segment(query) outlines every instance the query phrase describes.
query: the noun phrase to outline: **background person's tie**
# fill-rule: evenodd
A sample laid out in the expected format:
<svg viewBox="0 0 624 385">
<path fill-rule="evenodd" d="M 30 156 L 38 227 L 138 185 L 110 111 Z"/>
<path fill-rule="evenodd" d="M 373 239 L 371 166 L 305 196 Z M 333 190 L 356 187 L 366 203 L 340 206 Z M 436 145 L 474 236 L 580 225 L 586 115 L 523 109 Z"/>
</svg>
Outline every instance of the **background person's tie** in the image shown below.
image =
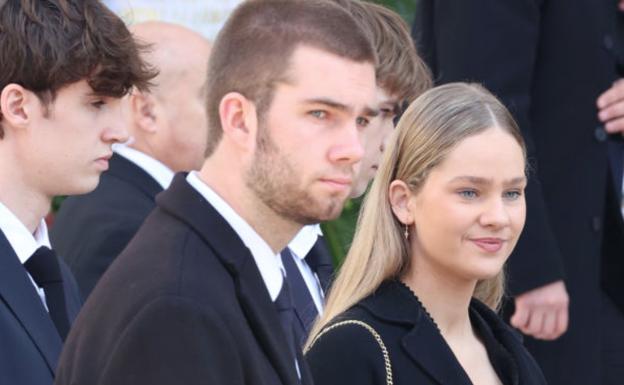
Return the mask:
<svg viewBox="0 0 624 385">
<path fill-rule="evenodd" d="M 45 294 L 46 302 L 50 316 L 59 333 L 60 337 L 64 341 L 69 330 L 69 322 L 65 299 L 62 276 L 59 263 L 54 251 L 47 247 L 41 246 L 23 265 L 39 287 L 43 288 Z"/>
<path fill-rule="evenodd" d="M 282 262 L 286 272 L 285 278 L 288 282 L 292 291 L 293 304 L 297 318 L 293 320 L 295 330 L 298 337 L 297 341 L 299 346 L 303 346 L 315 319 L 318 315 L 318 310 L 316 306 L 306 283 L 294 259 L 298 257 L 293 255 L 289 248 L 285 248 L 281 253 Z"/>
</svg>

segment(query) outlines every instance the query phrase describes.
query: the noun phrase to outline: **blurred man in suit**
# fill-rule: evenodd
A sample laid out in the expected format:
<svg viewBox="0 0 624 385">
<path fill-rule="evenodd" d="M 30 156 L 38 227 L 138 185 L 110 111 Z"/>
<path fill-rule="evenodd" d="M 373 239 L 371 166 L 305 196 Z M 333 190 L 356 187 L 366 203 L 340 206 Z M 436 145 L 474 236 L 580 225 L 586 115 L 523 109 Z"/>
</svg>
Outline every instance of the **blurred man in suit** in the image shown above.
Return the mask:
<svg viewBox="0 0 624 385">
<path fill-rule="evenodd" d="M 203 161 L 207 135 L 204 82 L 210 47 L 209 42 L 200 35 L 184 27 L 162 22 L 147 22 L 130 27 L 136 39 L 151 46 L 144 58 L 160 72 L 149 92 L 134 91 L 123 102 L 127 112 L 125 122 L 131 137 L 129 144 L 115 146 L 109 170 L 102 175 L 101 182 L 95 190 L 89 194 L 65 199 L 56 217 L 51 233 L 51 241 L 58 253 L 68 264 L 76 278 L 84 298 L 88 296 L 103 273 L 131 239 L 149 213 L 155 206 L 155 196 L 169 185 L 175 172 L 199 169 Z"/>
<path fill-rule="evenodd" d="M 621 144 L 622 126 L 617 130 L 615 122 L 624 109 L 613 91 L 596 103 L 601 94 L 611 88 L 616 76 L 616 41 L 612 30 L 617 12 L 614 0 L 545 1 L 519 0 L 440 1 L 422 0 L 418 4 L 414 36 L 437 81 L 443 83 L 464 80 L 479 81 L 500 97 L 513 112 L 526 139 L 532 168 L 527 189 L 527 224 L 508 265 L 510 293 L 513 297 L 510 322 L 527 336 L 526 345 L 537 360 L 550 384 L 621 384 L 624 374 L 624 227 L 620 210 L 622 157 Z"/>
<path fill-rule="evenodd" d="M 145 88 L 153 75 L 139 57 L 138 48 L 122 21 L 97 1 L 13 0 L 0 3 L 0 200 L 0 384 L 38 385 L 52 384 L 63 341 L 81 304 L 77 286 L 67 267 L 59 261 L 50 247 L 46 225 L 43 220 L 55 195 L 80 194 L 93 190 L 98 183 L 100 175 L 108 166 L 112 144 L 127 139 L 127 133 L 120 123 L 120 98 L 132 87 Z"/>
<path fill-rule="evenodd" d="M 431 82 L 429 71 L 418 55 L 412 41 L 408 26 L 398 14 L 384 6 L 357 0 L 333 0 L 347 10 L 368 34 L 377 53 L 376 78 L 377 108 L 380 112 L 378 116 L 374 117 L 364 132 L 365 152 L 355 177 L 350 197 L 355 198 L 362 196 L 376 172 L 384 147 L 385 141 L 394 128 L 394 122 L 403 108 L 430 86 Z M 323 311 L 325 294 L 328 289 L 333 273 L 332 259 L 321 232 L 319 224 L 305 226 L 281 253 L 289 284 L 294 288 L 293 293 L 296 315 L 294 321 L 304 342 L 308 335 L 314 319 Z"/>
<path fill-rule="evenodd" d="M 351 189 L 356 165 L 363 156 L 362 133 L 375 114 L 375 54 L 367 35 L 346 11 L 328 1 L 250 0 L 237 8 L 215 41 L 209 65 L 207 85 L 208 137 L 207 158 L 199 172 L 177 174 L 170 187 L 156 198 L 157 208 L 150 214 L 134 238 L 100 280 L 79 315 L 62 355 L 56 384 L 232 384 L 311 384 L 311 378 L 296 341 L 291 290 L 283 275 L 279 253 L 304 225 L 337 217 Z"/>
</svg>

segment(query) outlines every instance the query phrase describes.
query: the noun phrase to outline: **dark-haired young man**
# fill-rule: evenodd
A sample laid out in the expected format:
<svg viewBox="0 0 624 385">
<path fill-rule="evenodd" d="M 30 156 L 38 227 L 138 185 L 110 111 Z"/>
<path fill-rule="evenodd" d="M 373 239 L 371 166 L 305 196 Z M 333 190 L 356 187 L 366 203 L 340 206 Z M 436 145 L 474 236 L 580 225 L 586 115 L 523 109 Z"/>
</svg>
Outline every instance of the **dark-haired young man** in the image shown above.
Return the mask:
<svg viewBox="0 0 624 385">
<path fill-rule="evenodd" d="M 232 15 L 214 43 L 209 65 L 207 91 L 209 130 L 208 157 L 200 171 L 176 175 L 171 187 L 157 197 L 157 206 L 130 243 L 102 277 L 83 308 L 69 336 L 61 360 L 56 384 L 186 384 L 312 384 L 292 327 L 293 310 L 290 287 L 284 279 L 279 253 L 303 225 L 336 218 L 351 190 L 356 164 L 363 156 L 362 132 L 375 113 L 375 54 L 368 37 L 346 11 L 327 1 L 264 0 L 244 2 Z"/>
<path fill-rule="evenodd" d="M 62 344 L 71 323 L 79 310 L 81 300 L 71 274 L 50 249 L 44 217 L 54 196 L 85 193 L 96 187 L 100 173 L 108 167 L 112 143 L 125 140 L 127 134 L 120 127 L 119 100 L 133 85 L 144 89 L 152 75 L 138 57 L 138 49 L 122 22 L 97 1 L 73 0 L 10 0 L 0 3 L 0 191 L 0 384 L 43 385 L 52 383 Z"/>
</svg>

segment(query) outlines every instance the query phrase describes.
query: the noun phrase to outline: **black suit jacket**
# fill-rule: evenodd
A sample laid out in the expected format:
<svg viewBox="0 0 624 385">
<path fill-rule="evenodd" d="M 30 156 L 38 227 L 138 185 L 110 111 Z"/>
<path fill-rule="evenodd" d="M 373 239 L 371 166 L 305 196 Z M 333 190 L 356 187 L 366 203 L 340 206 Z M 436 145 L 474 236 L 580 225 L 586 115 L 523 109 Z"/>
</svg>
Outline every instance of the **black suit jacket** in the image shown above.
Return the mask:
<svg viewBox="0 0 624 385">
<path fill-rule="evenodd" d="M 136 384 L 231 384 L 299 384 L 293 358 L 290 353 L 277 313 L 252 255 L 229 225 L 205 199 L 185 181 L 185 174 L 177 174 L 170 188 L 157 197 L 157 208 L 150 214 L 137 234 L 104 275 L 87 301 L 68 337 L 61 359 L 56 385 L 83 384 L 113 385 Z M 309 375 L 303 359 L 298 357 L 304 384 L 310 384 Z"/>
<path fill-rule="evenodd" d="M 527 190 L 527 223 L 518 244 L 508 263 L 509 286 L 512 294 L 516 295 L 563 278 L 570 296 L 570 321 L 568 333 L 554 342 L 544 342 L 527 338 L 527 345 L 543 368 L 548 380 L 556 384 L 594 383 L 600 376 L 600 325 L 601 283 L 624 311 L 624 228 L 617 204 L 617 190 L 610 171 L 608 143 L 614 144 L 618 135 L 608 136 L 597 117 L 596 98 L 611 86 L 616 77 L 617 55 L 613 28 L 618 11 L 613 0 L 436 0 L 419 0 L 414 28 L 414 36 L 421 53 L 431 67 L 437 83 L 467 80 L 481 82 L 508 106 L 518 122 L 528 146 L 529 161 L 532 167 Z"/>
<path fill-rule="evenodd" d="M 343 320 L 355 320 L 364 322 L 372 327 L 380 335 L 390 359 L 394 385 L 451 385 L 471 385 L 470 381 L 437 328 L 417 299 L 406 286 L 397 281 L 387 281 L 374 293 L 337 318 L 336 322 Z M 386 385 L 386 369 L 381 348 L 372 334 L 361 326 L 352 324 L 339 326 L 322 335 L 306 354 L 315 383 L 326 385 L 356 384 L 361 385 Z M 503 346 L 515 368 L 510 371 L 512 380 L 504 385 L 545 385 L 546 383 L 538 366 L 522 345 L 519 335 L 508 326 L 494 313 L 475 299 L 470 306 L 471 318 L 476 319 L 495 346 Z"/>
<path fill-rule="evenodd" d="M 92 192 L 86 195 L 69 197 L 65 200 L 56 216 L 50 235 L 52 244 L 58 255 L 66 261 L 74 274 L 84 297 L 88 296 L 104 272 L 134 235 L 147 216 L 155 206 L 155 196 L 163 189 L 152 177 L 139 167 L 118 154 L 114 154 L 110 161 L 110 169 L 102 175 L 98 187 Z"/>
<path fill-rule="evenodd" d="M 52 384 L 57 363 L 61 350 L 62 342 L 54 325 L 30 279 L 4 234 L 0 230 L 0 384 L 39 385 Z M 77 286 L 68 268 L 61 262 L 61 269 L 63 276 L 66 301 L 70 323 L 75 318 L 80 308 L 81 302 Z"/>
</svg>

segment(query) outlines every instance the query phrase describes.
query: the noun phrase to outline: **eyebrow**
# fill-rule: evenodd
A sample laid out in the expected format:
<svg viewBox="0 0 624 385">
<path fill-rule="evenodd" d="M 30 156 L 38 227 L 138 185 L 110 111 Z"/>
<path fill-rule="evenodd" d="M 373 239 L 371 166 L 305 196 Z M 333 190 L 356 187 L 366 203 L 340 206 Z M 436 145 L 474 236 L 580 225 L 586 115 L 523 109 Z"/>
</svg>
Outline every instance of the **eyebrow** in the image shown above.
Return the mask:
<svg viewBox="0 0 624 385">
<path fill-rule="evenodd" d="M 333 109 L 345 112 L 353 112 L 353 107 L 347 105 L 330 99 L 322 98 L 315 98 L 313 99 L 307 99 L 303 101 L 306 104 L 317 104 L 324 105 Z M 379 109 L 376 109 L 369 106 L 365 106 L 362 110 L 362 112 L 357 115 L 368 117 L 375 117 L 379 115 Z"/>
<path fill-rule="evenodd" d="M 466 181 L 473 184 L 478 185 L 490 185 L 494 182 L 490 179 L 474 176 L 459 176 L 452 179 L 450 183 L 461 181 Z M 503 184 L 508 186 L 511 185 L 518 185 L 526 182 L 527 178 L 524 176 L 520 177 L 516 177 L 508 180 L 503 181 Z"/>
</svg>

